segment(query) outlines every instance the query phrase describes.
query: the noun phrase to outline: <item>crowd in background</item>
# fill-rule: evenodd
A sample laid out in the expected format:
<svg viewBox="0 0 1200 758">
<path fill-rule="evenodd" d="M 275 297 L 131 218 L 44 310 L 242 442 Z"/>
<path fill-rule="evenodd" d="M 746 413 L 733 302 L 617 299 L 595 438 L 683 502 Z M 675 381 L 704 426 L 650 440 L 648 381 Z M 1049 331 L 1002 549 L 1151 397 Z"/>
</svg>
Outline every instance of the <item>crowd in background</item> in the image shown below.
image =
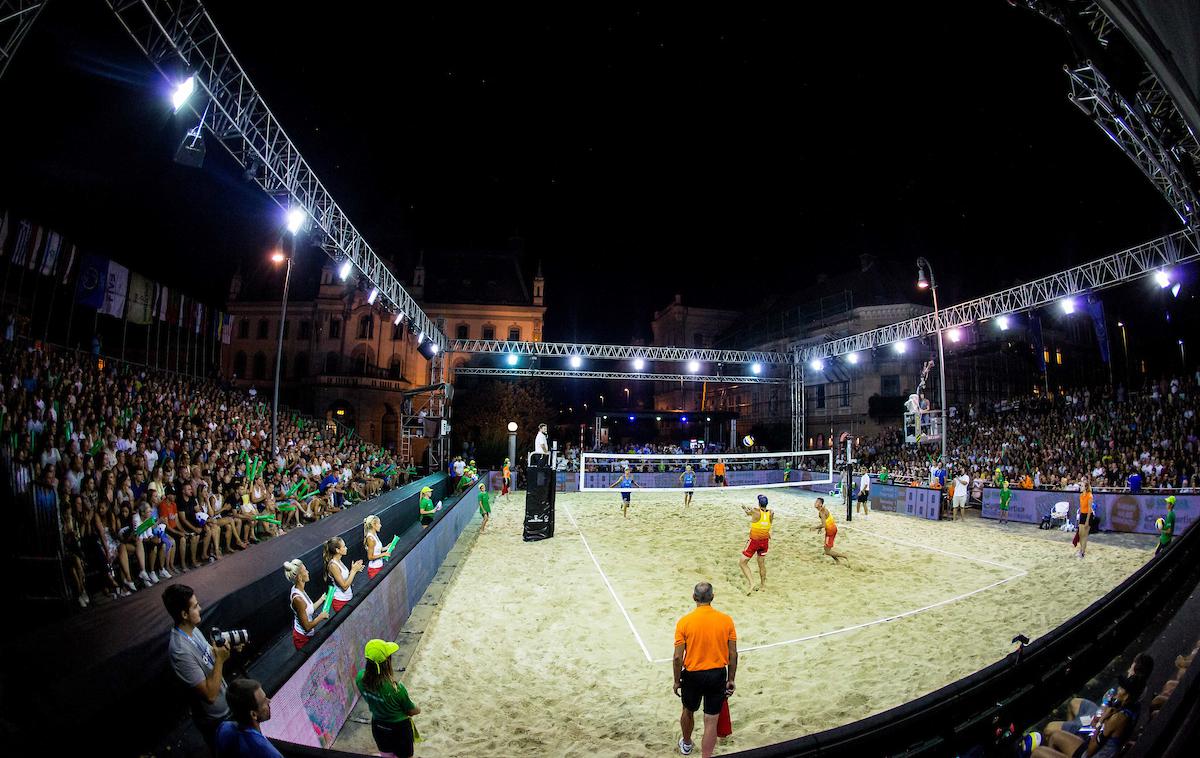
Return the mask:
<svg viewBox="0 0 1200 758">
<path fill-rule="evenodd" d="M 327 515 L 406 481 L 415 473 L 411 461 L 397 461 L 390 453 L 366 443 L 332 424 L 281 411 L 278 426 L 278 455 L 271 456 L 272 407 L 254 396 L 205 380 L 125 365 L 104 367 L 96 356 L 6 342 L 0 346 L 0 450 L 14 495 L 34 495 L 35 514 L 57 514 L 71 578 L 80 605 L 87 607 L 94 592 L 118 598 Z"/>
</svg>

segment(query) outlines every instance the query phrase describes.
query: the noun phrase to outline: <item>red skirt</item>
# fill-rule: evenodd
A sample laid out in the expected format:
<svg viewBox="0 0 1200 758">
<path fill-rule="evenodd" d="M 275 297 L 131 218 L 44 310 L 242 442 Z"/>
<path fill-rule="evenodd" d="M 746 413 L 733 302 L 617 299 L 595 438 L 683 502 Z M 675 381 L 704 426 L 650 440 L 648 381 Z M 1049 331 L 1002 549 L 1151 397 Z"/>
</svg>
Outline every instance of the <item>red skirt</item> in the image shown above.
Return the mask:
<svg viewBox="0 0 1200 758">
<path fill-rule="evenodd" d="M 509 492 L 509 479 L 504 479 L 502 483 L 502 489 L 501 496 L 507 495 Z"/>
<path fill-rule="evenodd" d="M 296 648 L 298 650 L 302 649 L 312 638 L 300 632 L 293 628 L 293 641 Z"/>
<path fill-rule="evenodd" d="M 377 568 L 372 568 L 368 567 L 367 571 L 369 580 L 374 579 L 377 574 L 382 571 L 383 567 Z"/>
<path fill-rule="evenodd" d="M 335 598 L 332 602 L 332 610 L 334 613 L 338 612 L 346 605 L 348 601 L 339 600 Z"/>
</svg>

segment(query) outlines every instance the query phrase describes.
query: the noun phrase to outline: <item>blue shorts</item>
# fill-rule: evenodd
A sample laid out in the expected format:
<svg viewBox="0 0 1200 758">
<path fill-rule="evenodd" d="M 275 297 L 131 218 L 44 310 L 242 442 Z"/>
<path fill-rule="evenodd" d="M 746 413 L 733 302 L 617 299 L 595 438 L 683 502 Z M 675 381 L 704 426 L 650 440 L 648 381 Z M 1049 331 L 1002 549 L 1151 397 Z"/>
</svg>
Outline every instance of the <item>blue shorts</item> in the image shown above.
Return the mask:
<svg viewBox="0 0 1200 758">
<path fill-rule="evenodd" d="M 631 493 L 627 492 L 621 492 L 622 501 L 627 502 L 631 502 Z"/>
</svg>

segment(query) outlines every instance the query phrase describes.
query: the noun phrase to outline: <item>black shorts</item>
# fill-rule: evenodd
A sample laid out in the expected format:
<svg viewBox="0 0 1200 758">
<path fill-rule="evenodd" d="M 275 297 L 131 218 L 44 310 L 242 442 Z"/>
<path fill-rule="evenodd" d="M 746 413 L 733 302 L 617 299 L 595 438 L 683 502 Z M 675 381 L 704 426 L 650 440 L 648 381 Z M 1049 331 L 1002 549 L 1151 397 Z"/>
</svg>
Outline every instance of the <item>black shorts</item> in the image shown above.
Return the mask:
<svg viewBox="0 0 1200 758">
<path fill-rule="evenodd" d="M 714 483 L 720 484 L 724 483 L 725 479 L 724 475 L 714 475 Z"/>
<path fill-rule="evenodd" d="M 371 727 L 373 736 L 380 752 L 390 752 L 402 758 L 407 758 L 414 754 L 414 743 L 411 719 L 393 723 L 373 721 Z"/>
<path fill-rule="evenodd" d="M 869 492 L 860 491 L 857 500 L 859 503 L 863 503 L 868 502 L 869 498 Z"/>
<path fill-rule="evenodd" d="M 420 525 L 425 526 L 431 524 L 433 521 L 433 515 L 423 514 L 420 517 Z"/>
<path fill-rule="evenodd" d="M 726 668 L 719 668 L 697 671 L 683 671 L 681 675 L 681 696 L 683 707 L 690 712 L 695 712 L 700 706 L 703 698 L 703 712 L 707 715 L 718 715 L 726 698 Z"/>
</svg>

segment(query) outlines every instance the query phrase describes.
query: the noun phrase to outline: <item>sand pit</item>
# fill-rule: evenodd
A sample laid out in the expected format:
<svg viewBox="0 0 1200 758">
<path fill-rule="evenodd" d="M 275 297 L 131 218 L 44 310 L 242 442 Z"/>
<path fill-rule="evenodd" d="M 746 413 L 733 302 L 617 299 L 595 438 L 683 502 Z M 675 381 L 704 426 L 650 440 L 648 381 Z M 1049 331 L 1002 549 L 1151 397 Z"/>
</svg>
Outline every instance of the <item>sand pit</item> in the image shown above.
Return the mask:
<svg viewBox="0 0 1200 758">
<path fill-rule="evenodd" d="M 734 616 L 741 651 L 737 693 L 730 703 L 735 733 L 719 746 L 718 754 L 766 744 L 847 723 L 913 699 L 1006 656 L 1017 632 L 1036 638 L 1087 606 L 1148 560 L 1152 539 L 1092 537 L 1086 562 L 1075 559 L 1068 534 L 982 521 L 930 522 L 881 512 L 847 526 L 838 507 L 838 548 L 849 556 L 848 565 L 835 565 L 823 555 L 810 493 L 778 489 L 765 491 L 778 513 L 768 558 L 767 590 L 747 596 L 736 558 L 746 541 L 748 520 L 737 505 L 754 502 L 756 490 L 700 491 L 686 512 L 680 494 L 635 492 L 629 518 L 622 519 L 616 492 L 559 495 L 556 538 L 532 544 L 521 541 L 522 499 L 498 500 L 488 530 L 479 537 L 438 607 L 403 678 L 423 714 L 417 721 L 427 741 L 418 746 L 417 756 L 647 756 L 672 754 L 678 735 L 679 701 L 672 695 L 670 658 L 675 620 L 692 608 L 691 588 L 700 579 L 714 582 L 717 608 Z"/>
</svg>

